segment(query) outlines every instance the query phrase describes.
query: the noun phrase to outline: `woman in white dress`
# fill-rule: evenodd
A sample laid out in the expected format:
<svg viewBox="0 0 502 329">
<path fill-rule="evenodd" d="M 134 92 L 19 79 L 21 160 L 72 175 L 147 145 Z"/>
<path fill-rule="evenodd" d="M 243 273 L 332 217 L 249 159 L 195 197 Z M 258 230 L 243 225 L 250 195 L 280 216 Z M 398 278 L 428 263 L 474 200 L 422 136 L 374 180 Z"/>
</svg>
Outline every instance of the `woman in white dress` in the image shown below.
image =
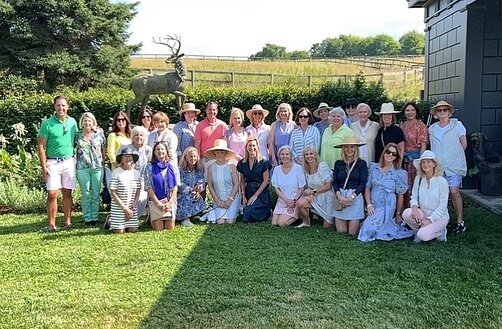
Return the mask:
<svg viewBox="0 0 502 329">
<path fill-rule="evenodd" d="M 363 145 L 359 147 L 359 154 L 360 158 L 366 161 L 368 166 L 374 161 L 375 145 L 375 139 L 378 132 L 381 127 L 379 123 L 370 120 L 372 113 L 372 109 L 368 104 L 364 103 L 359 103 L 356 108 L 356 112 L 359 118 L 359 120 L 351 124 L 350 128 L 352 129 L 356 137 L 359 141 Z"/>
<path fill-rule="evenodd" d="M 279 148 L 278 153 L 281 164 L 273 170 L 272 180 L 272 184 L 278 197 L 277 203 L 274 209 L 272 219 L 272 225 L 276 225 L 282 227 L 288 226 L 298 219 L 298 210 L 296 206 L 296 202 L 301 196 L 306 185 L 306 182 L 302 167 L 292 161 L 292 151 L 290 146 L 285 145 Z"/>
<path fill-rule="evenodd" d="M 206 151 L 205 156 L 209 159 L 216 160 L 208 166 L 207 177 L 207 186 L 214 201 L 214 207 L 207 215 L 207 219 L 208 223 L 229 224 L 235 223 L 241 203 L 239 189 L 239 177 L 236 169 L 236 165 L 231 161 L 235 158 L 235 153 L 227 147 L 226 141 L 222 139 L 218 139 L 214 141 L 214 146 Z"/>
<path fill-rule="evenodd" d="M 318 153 L 316 147 L 308 146 L 303 153 L 303 169 L 306 177 L 307 187 L 303 193 L 301 198 L 297 200 L 297 207 L 302 223 L 298 227 L 310 227 L 309 211 L 312 207 L 314 212 L 324 219 L 323 226 L 328 228 L 333 226 L 333 216 L 332 211 L 333 207 L 334 193 L 332 187 L 332 171 L 325 162 L 320 162 Z"/>
</svg>

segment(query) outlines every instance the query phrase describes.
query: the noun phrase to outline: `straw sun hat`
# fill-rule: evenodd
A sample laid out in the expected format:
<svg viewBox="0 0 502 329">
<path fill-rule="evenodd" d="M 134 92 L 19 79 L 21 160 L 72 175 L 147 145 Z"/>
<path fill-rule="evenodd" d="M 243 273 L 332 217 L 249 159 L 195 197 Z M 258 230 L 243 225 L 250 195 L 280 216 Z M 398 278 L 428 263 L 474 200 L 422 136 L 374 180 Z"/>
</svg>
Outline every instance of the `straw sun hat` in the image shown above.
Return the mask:
<svg viewBox="0 0 502 329">
<path fill-rule="evenodd" d="M 184 103 L 182 106 L 181 110 L 179 112 L 180 116 L 181 115 L 186 112 L 191 111 L 196 112 L 196 115 L 200 114 L 201 112 L 200 110 L 196 108 L 194 103 Z"/>
<path fill-rule="evenodd" d="M 455 111 L 454 106 L 445 101 L 441 100 L 435 105 L 431 107 L 430 112 L 433 115 L 437 115 L 437 108 L 442 107 L 447 107 L 451 115 L 454 111 Z"/>
<path fill-rule="evenodd" d="M 263 119 L 269 115 L 269 111 L 265 109 L 259 104 L 255 104 L 252 108 L 246 111 L 246 117 L 250 120 L 252 120 L 252 114 L 257 111 L 259 111 L 263 113 Z"/>
<path fill-rule="evenodd" d="M 364 143 L 360 143 L 358 139 L 354 136 L 346 136 L 342 141 L 340 144 L 333 146 L 335 148 L 342 148 L 343 146 L 350 145 L 361 146 L 366 144 Z"/>
<path fill-rule="evenodd" d="M 319 113 L 321 110 L 325 109 L 329 111 L 331 109 L 327 103 L 323 102 L 321 102 L 316 110 L 313 111 L 313 116 L 317 118 L 320 118 Z"/>
<path fill-rule="evenodd" d="M 212 159 L 215 159 L 215 151 L 219 150 L 226 151 L 226 156 L 227 158 L 231 158 L 235 156 L 235 152 L 228 148 L 227 143 L 225 140 L 221 139 L 216 139 L 214 142 L 214 147 L 210 148 L 205 152 L 205 156 Z"/>
</svg>

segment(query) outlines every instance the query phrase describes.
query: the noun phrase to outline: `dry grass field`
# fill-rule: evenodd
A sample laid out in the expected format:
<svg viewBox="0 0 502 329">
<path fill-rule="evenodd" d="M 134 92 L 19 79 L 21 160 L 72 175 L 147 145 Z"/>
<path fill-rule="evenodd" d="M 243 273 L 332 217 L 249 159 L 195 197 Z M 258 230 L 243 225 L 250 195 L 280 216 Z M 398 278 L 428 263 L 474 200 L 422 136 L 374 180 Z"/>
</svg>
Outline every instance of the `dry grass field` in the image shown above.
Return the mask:
<svg viewBox="0 0 502 329">
<path fill-rule="evenodd" d="M 423 57 L 413 57 L 411 58 L 397 58 L 394 65 L 389 65 L 391 59 L 382 59 L 368 58 L 368 62 L 348 62 L 344 60 L 292 61 L 258 61 L 205 59 L 185 58 L 188 74 L 188 79 L 193 87 L 202 85 L 225 86 L 243 86 L 250 87 L 271 84 L 280 84 L 312 86 L 335 79 L 350 81 L 356 74 L 364 74 L 367 81 L 383 81 L 385 87 L 393 99 L 418 99 L 419 93 L 423 86 L 422 70 L 415 68 L 424 62 Z M 141 58 L 137 57 L 130 58 L 132 66 L 143 71 L 155 73 L 160 73 L 172 70 L 174 65 L 165 63 L 165 57 L 160 56 L 156 58 L 148 57 Z M 407 67 L 405 61 L 411 62 Z"/>
</svg>

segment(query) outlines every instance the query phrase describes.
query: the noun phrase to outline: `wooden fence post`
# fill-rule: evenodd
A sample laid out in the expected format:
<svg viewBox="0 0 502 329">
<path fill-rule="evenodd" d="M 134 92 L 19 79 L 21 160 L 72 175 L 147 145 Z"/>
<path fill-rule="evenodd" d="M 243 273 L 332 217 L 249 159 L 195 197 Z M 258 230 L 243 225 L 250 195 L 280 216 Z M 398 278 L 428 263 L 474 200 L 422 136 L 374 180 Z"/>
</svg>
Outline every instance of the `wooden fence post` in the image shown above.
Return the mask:
<svg viewBox="0 0 502 329">
<path fill-rule="evenodd" d="M 194 87 L 195 85 L 195 74 L 193 70 L 189 70 L 190 76 L 191 87 Z"/>
<path fill-rule="evenodd" d="M 233 87 L 235 87 L 235 73 L 233 72 L 230 73 L 231 79 L 232 88 Z"/>
<path fill-rule="evenodd" d="M 270 74 L 270 84 L 273 85 L 274 85 L 274 74 Z"/>
</svg>

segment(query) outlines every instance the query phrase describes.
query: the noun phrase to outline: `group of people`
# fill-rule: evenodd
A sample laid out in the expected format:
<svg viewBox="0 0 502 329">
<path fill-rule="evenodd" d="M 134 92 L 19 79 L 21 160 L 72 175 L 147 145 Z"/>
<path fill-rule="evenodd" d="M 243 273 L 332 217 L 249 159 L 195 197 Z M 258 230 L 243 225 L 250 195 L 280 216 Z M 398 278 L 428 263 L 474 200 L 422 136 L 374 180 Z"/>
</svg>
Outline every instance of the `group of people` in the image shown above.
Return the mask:
<svg viewBox="0 0 502 329">
<path fill-rule="evenodd" d="M 447 205 L 450 196 L 456 213 L 457 223 L 454 232 L 465 232 L 460 185 L 466 170 L 465 154 L 466 130 L 459 120 L 451 118 L 455 107 L 442 100 L 431 108 L 431 113 L 440 120 L 429 127 L 420 120 L 417 105 L 411 102 L 404 105 L 405 122 L 398 124 L 393 103 L 383 103 L 377 113 L 380 122 L 371 121 L 372 108 L 350 97 L 342 107 L 331 107 L 323 101 L 314 111 L 302 106 L 294 116 L 291 104 L 283 103 L 277 107 L 274 121 L 270 126 L 264 122 L 270 112 L 257 104 L 245 112 L 235 107 L 231 109 L 228 125 L 218 118 L 219 104 L 211 100 L 205 107 L 206 117 L 199 122 L 196 117 L 202 112 L 192 103 L 184 103 L 179 113 L 181 120 L 173 126 L 165 113 L 146 108 L 140 112 L 134 127 L 126 113 L 120 110 L 113 118 L 111 130 L 107 138 L 90 111 L 83 113 L 78 123 L 68 115 L 68 101 L 63 95 L 54 99 L 55 114 L 42 122 L 38 140 L 41 165 L 48 191 L 47 204 L 48 232 L 56 231 L 57 193 L 62 190 L 65 228 L 71 228 L 71 192 L 78 180 L 82 193 L 82 207 L 84 222 L 89 225 L 97 225 L 100 202 L 100 191 L 108 157 L 112 172 L 106 182 L 111 194 L 110 229 L 117 233 L 138 231 L 140 216 L 146 215 L 155 230 L 173 229 L 177 221 L 188 228 L 196 216 L 203 223 L 233 224 L 241 212 L 243 222 L 271 221 L 272 225 L 283 227 L 301 221 L 297 228 L 309 227 L 312 217 L 322 219 L 324 228 L 335 227 L 337 231 L 356 236 L 362 241 L 402 239 L 414 236 L 416 241 L 446 240 L 446 226 L 449 221 Z M 272 210 L 270 183 L 278 200 Z M 246 117 L 251 124 L 244 125 Z"/>
</svg>

